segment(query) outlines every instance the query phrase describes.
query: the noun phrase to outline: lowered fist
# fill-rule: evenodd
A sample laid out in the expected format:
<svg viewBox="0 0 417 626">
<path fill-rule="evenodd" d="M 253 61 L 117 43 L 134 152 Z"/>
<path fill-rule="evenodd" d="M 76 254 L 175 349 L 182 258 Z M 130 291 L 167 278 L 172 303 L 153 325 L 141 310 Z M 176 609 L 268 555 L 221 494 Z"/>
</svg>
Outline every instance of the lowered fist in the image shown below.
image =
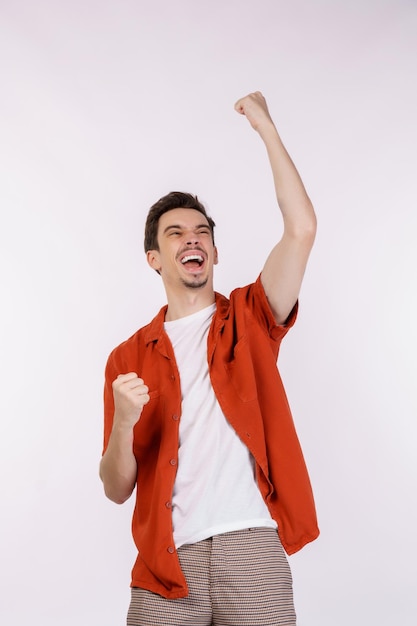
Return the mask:
<svg viewBox="0 0 417 626">
<path fill-rule="evenodd" d="M 114 422 L 122 426 L 133 427 L 139 419 L 144 406 L 149 402 L 150 397 L 148 393 L 149 389 L 144 383 L 143 379 L 139 378 L 136 373 L 132 372 L 125 374 L 121 374 L 114 380 L 112 385 L 115 408 Z"/>
</svg>

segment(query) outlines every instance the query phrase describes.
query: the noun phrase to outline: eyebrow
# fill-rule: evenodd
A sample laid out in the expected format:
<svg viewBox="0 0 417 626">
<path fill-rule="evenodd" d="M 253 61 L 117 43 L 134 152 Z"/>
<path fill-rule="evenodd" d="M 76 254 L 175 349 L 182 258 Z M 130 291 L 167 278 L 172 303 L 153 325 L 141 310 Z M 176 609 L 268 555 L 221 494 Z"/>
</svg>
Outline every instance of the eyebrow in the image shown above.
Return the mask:
<svg viewBox="0 0 417 626">
<path fill-rule="evenodd" d="M 169 225 L 164 229 L 163 234 L 167 233 L 169 231 L 174 229 L 183 230 L 184 228 L 183 226 L 179 225 Z M 206 229 L 210 230 L 210 226 L 206 223 L 202 223 L 202 224 L 197 225 L 192 229 L 197 230 L 203 228 L 208 228 Z"/>
</svg>

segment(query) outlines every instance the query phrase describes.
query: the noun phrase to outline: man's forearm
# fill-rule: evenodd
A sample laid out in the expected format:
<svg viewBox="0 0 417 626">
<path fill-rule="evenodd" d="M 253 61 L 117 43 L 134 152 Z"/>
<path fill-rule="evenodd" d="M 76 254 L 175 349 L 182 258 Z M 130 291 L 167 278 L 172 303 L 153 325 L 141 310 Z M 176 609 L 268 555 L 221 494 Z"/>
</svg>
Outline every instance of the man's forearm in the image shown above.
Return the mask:
<svg viewBox="0 0 417 626">
<path fill-rule="evenodd" d="M 312 204 L 308 196 L 300 176 L 282 141 L 276 128 L 272 121 L 268 120 L 258 126 L 257 130 L 265 145 L 269 159 L 272 171 L 277 200 L 284 219 L 284 226 L 287 234 L 299 237 L 314 235 L 316 226 L 316 218 Z"/>
<path fill-rule="evenodd" d="M 137 472 L 137 463 L 132 449 L 133 439 L 133 429 L 124 429 L 115 427 L 110 437 L 108 446 L 102 458 L 100 465 L 100 476 L 103 482 L 105 493 L 108 498 L 118 504 L 121 504 L 129 498 L 136 484 Z"/>
</svg>

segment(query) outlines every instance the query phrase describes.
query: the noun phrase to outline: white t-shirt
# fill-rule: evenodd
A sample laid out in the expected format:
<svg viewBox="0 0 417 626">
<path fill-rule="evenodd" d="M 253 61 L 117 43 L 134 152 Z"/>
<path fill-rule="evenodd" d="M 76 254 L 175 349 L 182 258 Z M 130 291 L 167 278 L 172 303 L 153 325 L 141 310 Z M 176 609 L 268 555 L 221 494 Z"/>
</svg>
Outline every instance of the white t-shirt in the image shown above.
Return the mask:
<svg viewBox="0 0 417 626">
<path fill-rule="evenodd" d="M 215 309 L 214 304 L 189 316 L 165 323 L 164 327 L 172 343 L 180 375 L 182 400 L 182 413 L 180 422 L 178 467 L 172 501 L 172 512 L 175 544 L 177 548 L 185 544 L 194 543 L 215 535 L 245 528 L 263 526 L 276 528 L 256 483 L 253 457 L 227 421 L 218 403 L 210 381 L 207 358 L 207 336 Z"/>
</svg>

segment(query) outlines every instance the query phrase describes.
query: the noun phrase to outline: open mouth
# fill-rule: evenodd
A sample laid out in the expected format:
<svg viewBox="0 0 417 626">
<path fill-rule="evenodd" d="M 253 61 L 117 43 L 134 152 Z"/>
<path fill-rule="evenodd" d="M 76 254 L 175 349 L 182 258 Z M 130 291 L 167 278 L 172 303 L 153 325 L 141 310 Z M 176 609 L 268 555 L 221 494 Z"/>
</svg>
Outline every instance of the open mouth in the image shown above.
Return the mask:
<svg viewBox="0 0 417 626">
<path fill-rule="evenodd" d="M 181 263 L 184 264 L 192 263 L 196 263 L 200 266 L 204 261 L 203 257 L 200 255 L 194 254 L 192 255 L 187 255 L 181 259 Z"/>
<path fill-rule="evenodd" d="M 197 254 L 193 253 L 194 254 L 188 254 L 184 255 L 181 259 L 181 264 L 188 270 L 192 271 L 198 269 L 202 266 L 204 262 L 204 258 L 201 254 Z"/>
</svg>

